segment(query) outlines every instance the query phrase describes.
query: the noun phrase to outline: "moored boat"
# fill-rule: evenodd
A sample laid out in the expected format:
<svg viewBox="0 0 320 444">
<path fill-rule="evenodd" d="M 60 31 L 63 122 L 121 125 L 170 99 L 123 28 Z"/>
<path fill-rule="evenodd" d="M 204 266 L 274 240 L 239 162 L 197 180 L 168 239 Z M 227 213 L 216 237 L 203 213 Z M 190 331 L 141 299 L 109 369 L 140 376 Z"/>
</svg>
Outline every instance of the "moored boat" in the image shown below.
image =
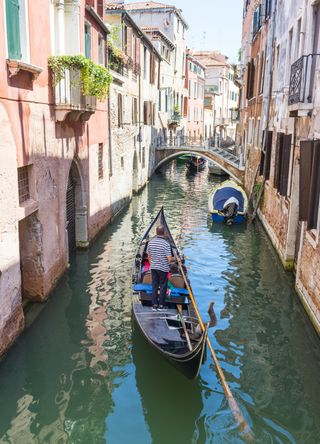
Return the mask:
<svg viewBox="0 0 320 444">
<path fill-rule="evenodd" d="M 226 180 L 220 184 L 216 185 L 210 193 L 208 201 L 208 209 L 214 222 L 224 222 L 228 224 L 239 224 L 244 223 L 248 207 L 248 199 L 244 190 L 234 180 Z"/>
<path fill-rule="evenodd" d="M 140 241 L 133 266 L 133 294 L 132 303 L 134 319 L 148 343 L 175 367 L 191 380 L 198 376 L 204 357 L 206 346 L 207 329 L 202 330 L 200 324 L 186 288 L 184 279 L 179 268 L 175 265 L 171 266 L 169 278 L 169 288 L 166 299 L 166 308 L 161 311 L 152 311 L 152 295 L 151 272 L 146 256 L 146 252 L 149 240 L 154 236 L 158 225 L 165 226 L 165 236 L 171 247 L 173 256 L 182 261 L 165 219 L 163 207 L 159 212 Z"/>
<path fill-rule="evenodd" d="M 196 171 L 200 171 L 204 169 L 206 165 L 206 160 L 203 158 L 195 156 L 191 156 L 189 160 L 187 161 L 186 165 L 189 170 Z"/>
<path fill-rule="evenodd" d="M 208 163 L 208 170 L 209 174 L 212 174 L 218 176 L 226 176 L 229 174 L 222 169 L 215 163 L 211 161 L 209 162 Z"/>
</svg>

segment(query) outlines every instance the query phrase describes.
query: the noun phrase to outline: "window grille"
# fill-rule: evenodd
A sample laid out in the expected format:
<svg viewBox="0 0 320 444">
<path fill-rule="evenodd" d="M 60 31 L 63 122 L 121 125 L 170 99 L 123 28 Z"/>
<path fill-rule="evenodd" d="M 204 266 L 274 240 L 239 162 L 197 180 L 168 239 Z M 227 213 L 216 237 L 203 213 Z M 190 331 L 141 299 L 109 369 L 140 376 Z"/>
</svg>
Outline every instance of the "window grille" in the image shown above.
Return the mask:
<svg viewBox="0 0 320 444">
<path fill-rule="evenodd" d="M 103 178 L 103 144 L 101 143 L 99 143 L 98 154 L 98 176 L 99 180 L 102 180 Z"/>
<path fill-rule="evenodd" d="M 28 172 L 28 166 L 24 167 L 18 168 L 18 184 L 19 198 L 19 202 L 20 204 L 30 199 L 29 183 Z"/>
</svg>

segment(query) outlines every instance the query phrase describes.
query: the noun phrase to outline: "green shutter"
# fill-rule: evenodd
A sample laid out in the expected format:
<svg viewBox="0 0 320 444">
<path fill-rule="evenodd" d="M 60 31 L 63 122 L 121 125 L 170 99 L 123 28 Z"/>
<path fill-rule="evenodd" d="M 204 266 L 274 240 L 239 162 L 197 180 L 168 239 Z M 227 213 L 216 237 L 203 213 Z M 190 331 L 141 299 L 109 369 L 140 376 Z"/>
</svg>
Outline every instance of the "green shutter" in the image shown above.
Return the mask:
<svg viewBox="0 0 320 444">
<path fill-rule="evenodd" d="M 6 0 L 6 21 L 7 33 L 8 55 L 9 59 L 16 59 L 20 60 L 22 57 L 20 41 L 20 23 L 19 4 L 19 0 Z"/>
<path fill-rule="evenodd" d="M 90 25 L 85 24 L 85 57 L 90 58 L 91 58 L 91 29 Z"/>
</svg>

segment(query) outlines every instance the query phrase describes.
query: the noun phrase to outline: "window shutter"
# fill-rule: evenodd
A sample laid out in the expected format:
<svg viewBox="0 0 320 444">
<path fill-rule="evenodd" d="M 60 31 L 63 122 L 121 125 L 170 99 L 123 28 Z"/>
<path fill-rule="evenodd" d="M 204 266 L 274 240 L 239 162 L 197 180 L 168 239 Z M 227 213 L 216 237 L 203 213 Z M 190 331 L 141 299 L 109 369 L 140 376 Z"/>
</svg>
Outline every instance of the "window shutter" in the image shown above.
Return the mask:
<svg viewBox="0 0 320 444">
<path fill-rule="evenodd" d="M 127 27 L 127 55 L 130 57 L 134 56 L 133 55 L 133 31 L 131 27 Z"/>
<path fill-rule="evenodd" d="M 19 0 L 6 0 L 6 21 L 7 35 L 8 55 L 9 59 L 15 59 L 20 60 L 22 57 L 21 49 L 20 32 L 20 19 L 19 4 Z"/>
<path fill-rule="evenodd" d="M 280 179 L 279 189 L 280 195 L 285 196 L 287 195 L 288 183 L 289 169 L 290 165 L 291 143 L 292 136 L 290 135 L 284 135 L 283 139 L 283 143 L 281 160 Z"/>
<path fill-rule="evenodd" d="M 146 100 L 144 103 L 144 124 L 148 124 L 148 103 Z"/>
<path fill-rule="evenodd" d="M 313 229 L 317 229 L 319 208 L 320 190 L 320 142 L 318 141 L 314 143 L 312 161 L 311 184 L 310 191 L 309 204 L 308 219 L 307 228 L 308 230 Z"/>
<path fill-rule="evenodd" d="M 254 60 L 252 60 L 251 63 L 251 68 L 250 85 L 250 98 L 254 97 L 254 93 L 255 77 L 255 67 Z"/>
<path fill-rule="evenodd" d="M 259 173 L 260 176 L 264 174 L 265 164 L 265 150 L 262 149 L 261 152 L 260 168 Z M 264 146 L 264 140 L 266 131 L 264 130 L 263 129 L 262 142 L 262 146 Z"/>
<path fill-rule="evenodd" d="M 152 125 L 152 102 L 149 101 L 148 104 L 148 125 Z"/>
<path fill-rule="evenodd" d="M 274 180 L 274 188 L 276 188 L 279 192 L 280 184 L 281 164 L 283 146 L 283 142 L 284 134 L 282 133 L 278 133 L 277 137 L 277 141 L 275 157 L 275 161 Z"/>
<path fill-rule="evenodd" d="M 265 167 L 264 172 L 265 180 L 269 180 L 270 176 L 271 157 L 272 153 L 272 147 L 273 133 L 272 131 L 268 131 L 267 134 L 266 146 L 265 163 Z"/>
<path fill-rule="evenodd" d="M 300 144 L 300 163 L 299 186 L 299 221 L 306 221 L 308 218 L 309 198 L 311 182 L 312 163 L 313 153 L 313 141 L 301 141 Z"/>
</svg>

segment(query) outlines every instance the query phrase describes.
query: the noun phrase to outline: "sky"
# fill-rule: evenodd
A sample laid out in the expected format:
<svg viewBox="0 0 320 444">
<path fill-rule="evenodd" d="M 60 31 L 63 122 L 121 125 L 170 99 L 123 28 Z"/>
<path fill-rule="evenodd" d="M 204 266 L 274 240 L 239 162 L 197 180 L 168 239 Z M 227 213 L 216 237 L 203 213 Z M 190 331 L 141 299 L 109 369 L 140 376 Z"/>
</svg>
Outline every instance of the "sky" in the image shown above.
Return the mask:
<svg viewBox="0 0 320 444">
<path fill-rule="evenodd" d="M 194 48 L 202 50 L 219 50 L 224 54 L 228 56 L 231 62 L 237 62 L 238 51 L 241 46 L 242 12 L 243 0 L 153 0 L 162 3 L 173 5 L 182 10 L 182 13 L 189 26 L 187 34 L 187 40 L 189 48 Z M 134 3 L 134 0 L 127 0 L 126 3 Z"/>
</svg>

